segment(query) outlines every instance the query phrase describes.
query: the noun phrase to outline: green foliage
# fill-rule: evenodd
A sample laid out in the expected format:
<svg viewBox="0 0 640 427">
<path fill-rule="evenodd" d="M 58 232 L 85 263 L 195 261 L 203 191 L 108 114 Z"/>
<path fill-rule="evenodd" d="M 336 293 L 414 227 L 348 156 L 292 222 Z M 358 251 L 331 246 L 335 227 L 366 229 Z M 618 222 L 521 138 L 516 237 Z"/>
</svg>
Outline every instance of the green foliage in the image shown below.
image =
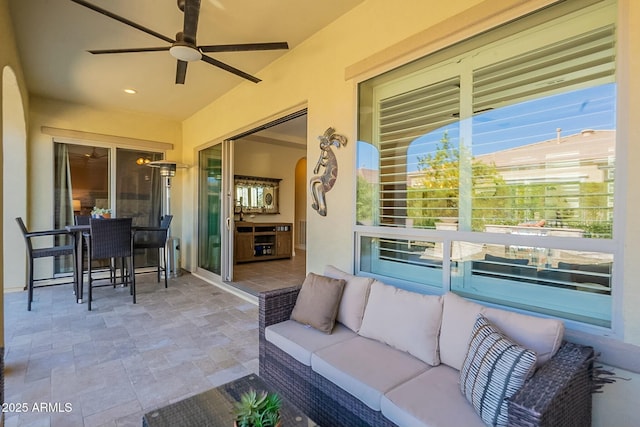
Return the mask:
<svg viewBox="0 0 640 427">
<path fill-rule="evenodd" d="M 522 183 L 507 183 L 494 163 L 488 164 L 474 158 L 463 149 L 453 148 L 446 131 L 433 152 L 418 158 L 421 176 L 407 191 L 407 217 L 411 218 L 415 228 L 433 228 L 441 217 L 458 217 L 470 212 L 460 212 L 461 200 L 471 200 L 471 230 L 483 232 L 486 224 L 516 225 L 530 220 L 545 219 L 548 226 L 578 228 L 585 230 L 585 237 L 611 237 L 611 223 L 612 209 L 610 205 L 611 196 L 607 182 L 593 182 L 565 181 Z"/>
<path fill-rule="evenodd" d="M 493 164 L 487 164 L 475 159 L 467 153 L 452 146 L 447 132 L 445 132 L 436 148 L 435 152 L 418 158 L 418 169 L 423 175 L 421 187 L 408 190 L 408 216 L 414 219 L 414 227 L 433 227 L 438 218 L 459 216 L 459 203 L 461 183 L 461 162 L 466 162 L 471 165 L 471 183 L 475 193 L 472 198 L 472 206 L 475 212 L 482 212 L 482 218 L 495 218 L 504 207 L 506 201 L 500 197 L 505 195 L 504 181 Z M 485 221 L 480 218 L 472 225 L 477 226 Z"/>
<path fill-rule="evenodd" d="M 235 403 L 234 407 L 235 419 L 238 427 L 275 427 L 280 420 L 280 408 L 282 403 L 281 399 L 277 394 L 264 391 L 259 393 L 253 389 L 241 395 L 241 400 Z"/>
<path fill-rule="evenodd" d="M 111 212 L 111 210 L 107 208 L 99 208 L 95 206 L 94 206 L 91 212 L 92 215 L 99 215 L 110 214 Z"/>
<path fill-rule="evenodd" d="M 378 204 L 377 199 L 377 192 L 378 190 L 376 185 L 367 181 L 362 175 L 358 175 L 357 180 L 356 215 L 357 224 L 373 224 L 374 216 L 374 210 Z"/>
</svg>

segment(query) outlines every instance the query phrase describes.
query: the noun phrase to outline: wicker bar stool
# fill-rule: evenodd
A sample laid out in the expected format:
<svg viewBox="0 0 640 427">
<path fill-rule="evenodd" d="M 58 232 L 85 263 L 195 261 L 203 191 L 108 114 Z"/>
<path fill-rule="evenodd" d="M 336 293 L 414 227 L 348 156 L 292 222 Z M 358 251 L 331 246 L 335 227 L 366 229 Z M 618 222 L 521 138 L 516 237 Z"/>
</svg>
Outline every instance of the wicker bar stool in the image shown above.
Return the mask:
<svg viewBox="0 0 640 427">
<path fill-rule="evenodd" d="M 73 255 L 74 265 L 74 278 L 75 272 L 78 267 L 76 264 L 75 245 L 73 238 L 73 234 L 65 230 L 54 230 L 28 231 L 21 217 L 14 218 L 19 226 L 25 240 L 28 258 L 27 282 L 28 298 L 28 311 L 31 311 L 32 301 L 33 301 L 34 283 L 33 271 L 34 267 L 34 259 L 38 258 L 62 256 L 63 255 Z M 34 248 L 32 240 L 39 237 L 54 237 L 57 236 L 67 236 L 71 238 L 66 244 Z"/>
<path fill-rule="evenodd" d="M 135 276 L 133 273 L 132 218 L 96 219 L 90 218 L 90 237 L 88 245 L 88 280 L 89 284 L 88 301 L 88 309 L 91 310 L 92 306 L 92 292 L 94 280 L 92 276 L 91 260 L 107 259 L 128 258 L 128 267 L 122 271 L 122 285 L 130 284 L 130 292 L 133 296 L 133 301 L 135 304 Z M 115 280 L 110 280 L 115 288 Z"/>
<path fill-rule="evenodd" d="M 160 282 L 161 271 L 164 271 L 164 280 L 165 288 L 168 288 L 167 253 L 166 247 L 169 229 L 173 215 L 164 215 L 160 221 L 160 227 L 136 227 L 134 234 L 134 250 L 145 249 L 156 249 L 158 259 L 157 272 L 157 281 Z M 160 255 L 162 250 L 162 264 Z"/>
</svg>

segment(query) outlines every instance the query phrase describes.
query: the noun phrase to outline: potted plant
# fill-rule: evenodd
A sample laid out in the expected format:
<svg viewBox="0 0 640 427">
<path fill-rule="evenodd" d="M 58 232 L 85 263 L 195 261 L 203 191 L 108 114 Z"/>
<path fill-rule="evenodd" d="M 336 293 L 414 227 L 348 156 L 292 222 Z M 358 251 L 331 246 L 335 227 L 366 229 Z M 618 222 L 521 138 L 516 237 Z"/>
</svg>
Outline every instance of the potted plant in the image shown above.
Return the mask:
<svg viewBox="0 0 640 427">
<path fill-rule="evenodd" d="M 92 217 L 97 218 L 110 218 L 111 216 L 111 210 L 106 208 L 99 208 L 95 206 L 94 206 L 91 212 Z"/>
<path fill-rule="evenodd" d="M 253 389 L 240 395 L 240 401 L 235 403 L 234 408 L 234 425 L 237 427 L 277 427 L 281 426 L 280 409 L 282 402 L 281 398 L 275 393 L 271 393 L 264 391 L 258 392 Z"/>
</svg>

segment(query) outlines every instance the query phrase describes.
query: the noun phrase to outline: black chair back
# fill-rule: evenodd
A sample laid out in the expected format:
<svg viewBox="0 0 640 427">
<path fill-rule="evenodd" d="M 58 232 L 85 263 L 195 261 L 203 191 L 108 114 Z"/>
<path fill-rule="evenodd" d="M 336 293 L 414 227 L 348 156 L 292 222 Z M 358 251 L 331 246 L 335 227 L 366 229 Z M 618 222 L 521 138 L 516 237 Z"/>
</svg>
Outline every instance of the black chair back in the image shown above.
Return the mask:
<svg viewBox="0 0 640 427">
<path fill-rule="evenodd" d="M 168 229 L 171 223 L 173 216 L 174 215 L 166 215 L 162 217 L 160 223 L 160 227 L 163 228 Z"/>
<path fill-rule="evenodd" d="M 134 249 L 144 249 L 163 248 L 166 244 L 168 236 L 168 232 L 173 216 L 171 215 L 164 215 L 160 221 L 160 227 L 138 227 L 135 233 L 134 242 Z"/>
<path fill-rule="evenodd" d="M 90 218 L 90 231 L 91 237 L 90 241 L 91 249 L 91 259 L 99 259 L 123 257 L 130 257 L 132 253 L 132 218 L 116 218 L 110 219 Z"/>
<path fill-rule="evenodd" d="M 173 216 L 171 215 L 164 215 L 160 221 L 160 227 L 138 227 L 136 230 L 134 240 L 134 250 L 151 249 L 156 249 L 158 256 L 157 269 L 157 280 L 160 281 L 161 271 L 165 272 L 164 276 L 165 288 L 169 287 L 168 286 L 167 255 L 166 246 L 170 226 Z M 160 254 L 161 250 L 163 258 L 161 264 Z"/>
<path fill-rule="evenodd" d="M 28 235 L 28 231 L 21 217 L 17 217 L 19 218 L 15 218 L 23 235 L 27 248 L 30 257 L 32 252 L 33 248 L 31 241 L 31 240 Z"/>
<path fill-rule="evenodd" d="M 75 215 L 74 218 L 74 224 L 77 225 L 89 225 L 90 223 L 91 216 L 89 215 Z"/>
</svg>

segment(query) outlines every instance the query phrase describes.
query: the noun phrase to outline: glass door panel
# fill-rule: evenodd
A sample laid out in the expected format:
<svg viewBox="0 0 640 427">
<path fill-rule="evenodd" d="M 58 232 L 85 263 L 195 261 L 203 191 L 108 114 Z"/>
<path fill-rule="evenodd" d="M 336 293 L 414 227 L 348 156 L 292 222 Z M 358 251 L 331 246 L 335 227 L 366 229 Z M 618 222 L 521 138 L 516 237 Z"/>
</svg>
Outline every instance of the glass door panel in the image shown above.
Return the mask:
<svg viewBox="0 0 640 427">
<path fill-rule="evenodd" d="M 62 227 L 73 222 L 73 215 L 89 215 L 94 206 L 102 208 L 111 208 L 109 189 L 109 166 L 110 152 L 109 148 L 96 146 L 55 143 L 55 164 L 56 176 L 55 181 L 56 227 Z M 70 200 L 72 209 L 65 206 Z M 64 210 L 68 214 L 62 214 Z"/>
<path fill-rule="evenodd" d="M 162 190 L 161 185 L 162 181 L 159 173 L 159 169 L 146 166 L 146 164 L 152 161 L 162 160 L 163 154 L 136 150 L 117 149 L 116 164 L 116 214 L 120 217 L 133 217 L 133 225 L 140 226 L 158 226 L 161 213 Z"/>
<path fill-rule="evenodd" d="M 75 144 L 55 143 L 54 148 L 54 167 L 55 173 L 54 196 L 55 228 L 63 228 L 74 223 L 74 215 L 89 215 L 93 207 L 110 208 L 109 176 L 110 152 L 109 148 L 96 146 Z M 54 266 L 55 273 L 66 273 L 73 270 L 73 261 L 71 256 L 57 257 Z"/>
<path fill-rule="evenodd" d="M 162 160 L 163 156 L 161 153 L 117 148 L 116 153 L 115 212 L 117 217 L 131 217 L 134 226 L 160 226 L 162 192 L 162 180 L 159 173 L 159 169 L 146 166 L 150 161 Z M 158 264 L 158 254 L 157 250 L 138 249 L 135 255 L 135 261 L 136 267 L 154 266 Z"/>
<path fill-rule="evenodd" d="M 198 266 L 217 275 L 222 275 L 222 219 L 223 179 L 222 143 L 202 150 L 199 154 L 199 160 L 200 170 L 199 174 L 198 241 Z"/>
</svg>

